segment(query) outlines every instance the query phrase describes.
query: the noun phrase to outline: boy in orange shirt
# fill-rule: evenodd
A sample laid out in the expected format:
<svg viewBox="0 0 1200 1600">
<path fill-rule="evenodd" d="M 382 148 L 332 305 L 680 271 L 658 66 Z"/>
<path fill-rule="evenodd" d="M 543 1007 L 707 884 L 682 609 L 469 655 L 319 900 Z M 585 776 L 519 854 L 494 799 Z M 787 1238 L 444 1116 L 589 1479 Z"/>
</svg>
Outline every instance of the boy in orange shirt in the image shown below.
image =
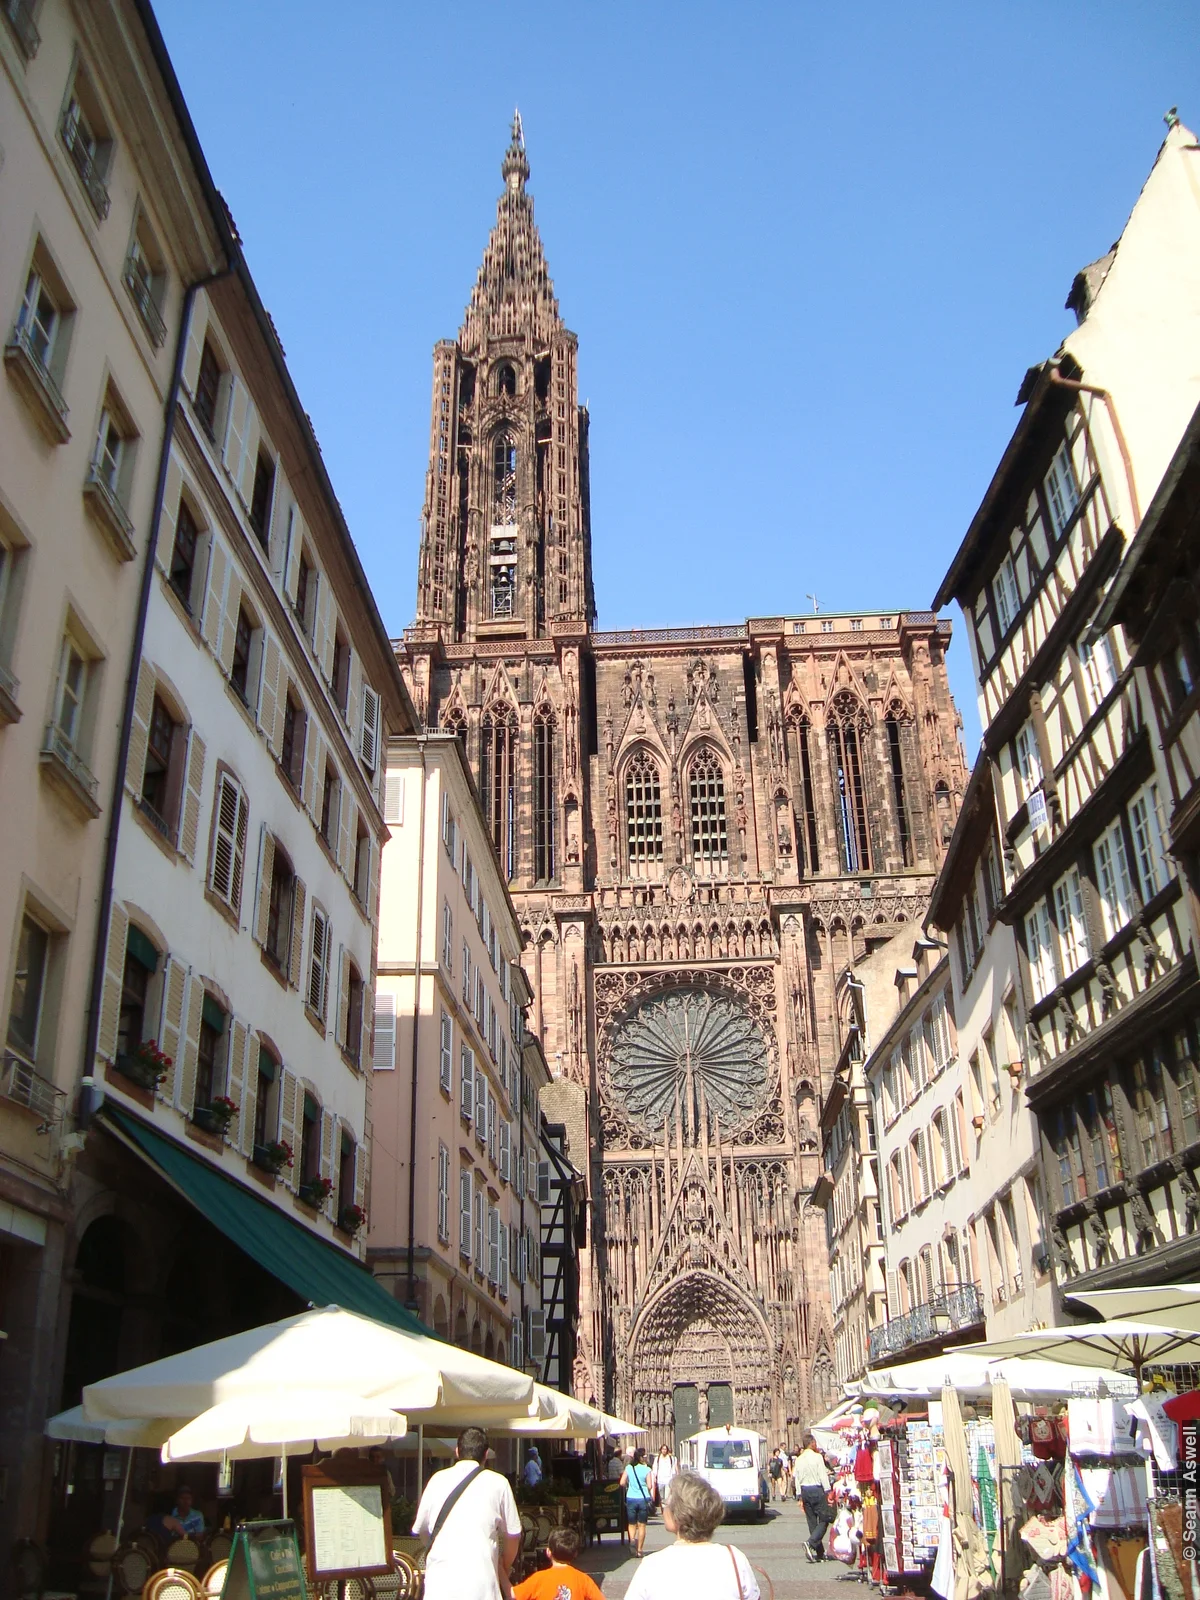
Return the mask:
<svg viewBox="0 0 1200 1600">
<path fill-rule="evenodd" d="M 513 1600 L 604 1600 L 601 1591 L 591 1577 L 570 1565 L 579 1555 L 581 1546 L 579 1533 L 572 1527 L 555 1527 L 550 1533 L 546 1549 L 551 1566 L 532 1575 L 513 1589 Z"/>
</svg>

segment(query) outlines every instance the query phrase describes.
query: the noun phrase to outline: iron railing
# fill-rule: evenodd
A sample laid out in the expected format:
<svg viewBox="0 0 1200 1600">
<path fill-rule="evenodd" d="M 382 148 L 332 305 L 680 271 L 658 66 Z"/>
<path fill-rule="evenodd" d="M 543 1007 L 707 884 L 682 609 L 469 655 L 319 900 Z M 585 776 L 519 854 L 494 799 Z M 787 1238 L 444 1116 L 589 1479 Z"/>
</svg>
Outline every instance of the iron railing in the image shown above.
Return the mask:
<svg viewBox="0 0 1200 1600">
<path fill-rule="evenodd" d="M 123 276 L 127 288 L 155 346 L 160 347 L 166 338 L 166 325 L 154 297 L 152 285 L 136 258 L 132 254 L 126 260 Z"/>
<path fill-rule="evenodd" d="M 0 10 L 3 14 L 25 59 L 30 60 L 36 55 L 40 42 L 40 34 L 34 21 L 32 0 L 0 0 Z"/>
<path fill-rule="evenodd" d="M 28 1109 L 45 1121 L 57 1120 L 66 1098 L 65 1094 L 39 1073 L 31 1063 L 11 1049 L 4 1049 L 3 1068 L 0 1078 L 0 1093 L 4 1098 Z"/>
<path fill-rule="evenodd" d="M 965 1284 L 953 1290 L 946 1291 L 925 1303 L 877 1328 L 868 1331 L 868 1359 L 873 1363 L 885 1357 L 896 1355 L 915 1346 L 943 1338 L 947 1332 L 957 1332 L 984 1323 L 984 1311 L 981 1295 L 977 1285 Z"/>
<path fill-rule="evenodd" d="M 76 169 L 93 209 L 100 220 L 104 220 L 108 215 L 110 200 L 107 188 L 97 169 L 95 160 L 85 141 L 79 121 L 67 111 L 60 125 L 60 135 Z"/>
<path fill-rule="evenodd" d="M 14 328 L 6 347 L 6 356 L 22 358 L 33 370 L 40 388 L 64 425 L 68 414 L 68 407 L 55 381 L 35 344 L 27 327 L 19 322 Z"/>
<path fill-rule="evenodd" d="M 98 497 L 102 501 L 109 520 L 114 523 L 131 555 L 135 553 L 133 524 L 115 489 L 97 462 L 93 461 L 89 465 L 84 484 L 84 494 Z"/>
<path fill-rule="evenodd" d="M 0 689 L 15 701 L 17 697 L 20 682 L 4 663 L 0 661 Z"/>
<path fill-rule="evenodd" d="M 98 780 L 76 751 L 72 743 L 54 722 L 46 726 L 42 755 L 57 761 L 64 766 L 71 776 L 87 793 L 94 803 L 98 795 Z"/>
<path fill-rule="evenodd" d="M 700 642 L 742 639 L 746 637 L 746 627 L 741 624 L 726 625 L 700 625 L 692 627 L 620 630 L 592 634 L 593 643 L 597 645 L 622 645 L 638 647 L 659 644 Z"/>
</svg>

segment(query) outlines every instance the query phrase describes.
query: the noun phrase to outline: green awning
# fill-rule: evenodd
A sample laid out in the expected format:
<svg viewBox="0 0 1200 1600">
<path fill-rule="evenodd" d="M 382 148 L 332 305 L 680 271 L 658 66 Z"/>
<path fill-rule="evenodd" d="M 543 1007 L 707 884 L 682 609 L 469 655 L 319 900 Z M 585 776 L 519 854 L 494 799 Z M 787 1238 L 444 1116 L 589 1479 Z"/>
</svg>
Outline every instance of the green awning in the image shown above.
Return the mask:
<svg viewBox="0 0 1200 1600">
<path fill-rule="evenodd" d="M 303 1299 L 316 1307 L 335 1305 L 401 1329 L 433 1336 L 417 1317 L 405 1309 L 369 1271 L 348 1254 L 314 1236 L 311 1231 L 271 1203 L 262 1200 L 178 1144 L 109 1104 L 104 1114 L 170 1184 L 236 1246 Z"/>
</svg>

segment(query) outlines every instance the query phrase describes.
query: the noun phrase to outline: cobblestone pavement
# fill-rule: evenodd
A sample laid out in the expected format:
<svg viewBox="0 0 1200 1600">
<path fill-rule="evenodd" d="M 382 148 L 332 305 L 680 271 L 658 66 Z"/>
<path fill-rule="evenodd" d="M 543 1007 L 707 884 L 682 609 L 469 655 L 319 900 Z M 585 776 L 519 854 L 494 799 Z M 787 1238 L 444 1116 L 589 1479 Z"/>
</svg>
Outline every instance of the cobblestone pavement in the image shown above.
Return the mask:
<svg viewBox="0 0 1200 1600">
<path fill-rule="evenodd" d="M 802 1507 L 792 1501 L 773 1504 L 764 1523 L 738 1522 L 719 1528 L 715 1538 L 721 1542 L 736 1544 L 755 1567 L 767 1571 L 773 1583 L 776 1600 L 854 1600 L 870 1593 L 841 1562 L 831 1559 L 817 1565 L 807 1562 L 803 1547 L 808 1525 Z M 607 1600 L 617 1600 L 624 1595 L 637 1565 L 626 1547 L 609 1534 L 581 1556 L 580 1566 L 591 1573 L 602 1588 Z M 659 1514 L 650 1523 L 645 1547 L 647 1555 L 672 1543 Z M 763 1600 L 771 1593 L 760 1575 Z"/>
</svg>

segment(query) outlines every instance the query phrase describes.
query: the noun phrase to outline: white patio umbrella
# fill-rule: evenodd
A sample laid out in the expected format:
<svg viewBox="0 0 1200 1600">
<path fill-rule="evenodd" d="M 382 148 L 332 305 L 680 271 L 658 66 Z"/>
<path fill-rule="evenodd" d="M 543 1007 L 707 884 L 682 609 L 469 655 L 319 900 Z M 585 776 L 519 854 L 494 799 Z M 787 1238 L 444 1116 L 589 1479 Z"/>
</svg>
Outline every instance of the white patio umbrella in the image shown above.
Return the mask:
<svg viewBox="0 0 1200 1600">
<path fill-rule="evenodd" d="M 1083 1291 L 1078 1293 L 1068 1293 L 1067 1299 L 1078 1301 L 1106 1318 L 1134 1320 L 1200 1332 L 1200 1283 L 1168 1285 L 1156 1287 Z"/>
<path fill-rule="evenodd" d="M 370 1401 L 329 1390 L 296 1388 L 262 1393 L 220 1402 L 172 1433 L 162 1444 L 161 1455 L 165 1463 L 191 1460 L 221 1452 L 242 1457 L 251 1451 L 260 1456 L 279 1454 L 281 1447 L 298 1447 L 301 1454 L 316 1448 L 330 1449 L 379 1443 L 404 1436 L 407 1430 L 406 1418 L 395 1411 L 376 1406 Z"/>
<path fill-rule="evenodd" d="M 246 1396 L 309 1389 L 317 1382 L 326 1390 L 370 1401 L 373 1412 L 471 1408 L 473 1421 L 484 1421 L 489 1408 L 496 1415 L 509 1415 L 529 1405 L 534 1381 L 524 1374 L 429 1337 L 408 1333 L 336 1307 L 311 1311 L 200 1346 L 91 1384 L 84 1389 L 83 1410 L 85 1420 L 174 1417 L 188 1422 L 220 1403 Z"/>
<path fill-rule="evenodd" d="M 617 1417 L 602 1413 L 605 1426 L 605 1436 L 616 1437 L 633 1436 L 646 1433 L 646 1429 Z"/>
<path fill-rule="evenodd" d="M 578 1438 L 600 1438 L 607 1432 L 605 1415 L 597 1409 L 539 1383 L 535 1383 L 533 1396 L 528 1406 L 511 1411 L 505 1416 L 490 1416 L 481 1421 L 476 1410 L 425 1415 L 412 1413 L 409 1421 L 420 1420 L 423 1425 L 451 1426 L 478 1423 L 491 1435 L 499 1437 L 516 1436 Z"/>
<path fill-rule="evenodd" d="M 987 1396 L 996 1377 L 1007 1381 L 1013 1398 L 1032 1400 L 1056 1397 L 1079 1385 L 1096 1383 L 1094 1368 L 1073 1363 L 1069 1351 L 1052 1360 L 1030 1356 L 986 1357 L 965 1354 L 966 1346 L 937 1356 L 867 1372 L 862 1379 L 844 1385 L 847 1392 L 860 1397 L 934 1397 L 948 1384 L 962 1396 Z M 1109 1380 L 1114 1391 L 1126 1387 L 1131 1396 L 1136 1392 L 1136 1380 L 1115 1375 Z"/>
<path fill-rule="evenodd" d="M 1146 1365 L 1200 1362 L 1200 1332 L 1146 1322 L 1121 1320 L 1029 1330 L 1002 1339 L 963 1346 L 961 1352 L 966 1357 L 1001 1358 L 1012 1356 L 1030 1356 L 1096 1369 L 1131 1371 L 1139 1384 Z"/>
</svg>

